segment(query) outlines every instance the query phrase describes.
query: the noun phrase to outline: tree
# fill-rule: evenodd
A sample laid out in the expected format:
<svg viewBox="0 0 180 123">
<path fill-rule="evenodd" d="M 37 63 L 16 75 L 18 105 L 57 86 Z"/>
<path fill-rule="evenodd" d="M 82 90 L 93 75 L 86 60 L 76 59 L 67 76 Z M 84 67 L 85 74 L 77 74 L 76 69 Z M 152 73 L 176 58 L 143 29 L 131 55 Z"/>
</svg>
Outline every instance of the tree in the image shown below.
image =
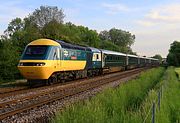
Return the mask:
<svg viewBox="0 0 180 123">
<path fill-rule="evenodd" d="M 108 31 L 105 30 L 100 32 L 99 37 L 101 40 L 105 41 L 109 41 L 113 43 L 113 44 L 118 46 L 120 48 L 118 48 L 120 52 L 128 53 L 133 54 L 131 47 L 132 43 L 133 44 L 135 40 L 135 35 L 133 35 L 129 32 L 121 30 L 122 29 L 119 29 L 113 28 Z"/>
<path fill-rule="evenodd" d="M 101 41 L 101 43 L 100 44 L 102 49 L 110 50 L 115 51 L 119 51 L 120 50 L 118 46 L 114 44 L 110 41 Z"/>
<path fill-rule="evenodd" d="M 39 27 L 39 28 L 43 28 L 45 24 L 47 24 L 53 20 L 54 20 L 59 23 L 63 23 L 63 20 L 65 16 L 62 9 L 59 10 L 58 7 L 54 6 L 40 6 L 40 9 L 36 9 L 29 17 L 29 19 Z"/>
<path fill-rule="evenodd" d="M 17 65 L 19 57 L 19 55 L 17 51 L 16 47 L 13 46 L 11 41 L 9 40 L 2 40 L 1 42 L 2 44 L 0 46 L 0 53 L 1 51 L 0 60 L 0 78 L 4 80 L 11 80 L 16 79 L 18 74 Z"/>
<path fill-rule="evenodd" d="M 100 39 L 103 40 L 110 40 L 110 36 L 108 31 L 104 30 L 105 31 L 101 31 L 99 34 Z"/>
<path fill-rule="evenodd" d="M 160 54 L 157 54 L 151 58 L 160 59 L 158 60 L 162 61 L 162 56 Z"/>
<path fill-rule="evenodd" d="M 14 33 L 23 29 L 24 25 L 23 20 L 22 22 L 21 18 L 17 18 L 13 19 L 8 25 L 8 27 L 5 31 L 5 34 L 8 36 L 12 36 L 13 34 Z"/>
<path fill-rule="evenodd" d="M 169 65 L 178 66 L 180 66 L 180 42 L 176 41 L 175 41 L 171 44 L 170 48 L 169 53 L 167 57 L 167 61 Z"/>
<path fill-rule="evenodd" d="M 60 38 L 60 34 L 61 26 L 56 20 L 53 20 L 49 22 L 50 23 L 45 24 L 41 31 L 42 37 L 47 38 L 55 39 L 59 39 Z"/>
<path fill-rule="evenodd" d="M 128 47 L 129 45 L 129 47 L 133 44 L 135 39 L 135 35 L 132 35 L 131 33 L 118 29 L 113 28 L 109 31 L 109 35 L 110 39 L 113 43 L 122 47 Z"/>
<path fill-rule="evenodd" d="M 22 54 L 22 52 L 24 48 L 29 42 L 33 40 L 41 37 L 40 32 L 39 34 L 39 30 L 35 24 L 32 24 L 28 18 L 24 18 L 23 20 L 19 18 L 16 18 L 12 20 L 8 25 L 7 29 L 5 31 L 6 35 L 1 36 L 1 38 L 9 40 L 11 40 L 13 46 L 17 48 L 20 54 L 21 52 Z"/>
<path fill-rule="evenodd" d="M 119 29 L 112 28 L 108 31 L 103 31 L 98 34 L 96 30 L 92 30 L 87 27 L 83 26 L 78 26 L 70 22 L 63 24 L 63 20 L 65 16 L 62 9 L 58 9 L 57 7 L 49 6 L 42 6 L 37 9 L 27 17 L 23 19 L 19 18 L 16 18 L 11 21 L 5 31 L 5 35 L 0 36 L 0 54 L 1 52 L 0 59 L 0 79 L 9 79 L 16 78 L 16 76 L 19 72 L 17 70 L 17 66 L 18 60 L 24 49 L 27 44 L 36 39 L 41 38 L 47 38 L 63 40 L 75 44 L 77 44 L 110 50 L 133 54 L 131 47 L 136 37 L 129 32 Z"/>
</svg>

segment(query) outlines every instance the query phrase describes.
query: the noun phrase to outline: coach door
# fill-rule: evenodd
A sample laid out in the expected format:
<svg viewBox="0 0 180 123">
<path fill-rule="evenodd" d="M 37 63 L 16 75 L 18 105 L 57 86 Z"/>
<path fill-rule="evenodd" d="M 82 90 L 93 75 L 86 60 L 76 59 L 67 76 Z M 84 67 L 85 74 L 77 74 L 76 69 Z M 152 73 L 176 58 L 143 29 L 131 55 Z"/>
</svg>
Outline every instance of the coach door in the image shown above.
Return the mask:
<svg viewBox="0 0 180 123">
<path fill-rule="evenodd" d="M 87 54 L 86 60 L 87 59 L 86 61 L 88 62 L 85 64 L 87 64 L 86 69 L 88 69 L 92 68 L 92 57 L 93 53 L 88 51 L 87 51 L 86 55 Z"/>
<path fill-rule="evenodd" d="M 105 54 L 101 52 L 101 58 L 102 64 L 101 62 L 102 65 L 102 69 L 105 65 Z"/>
<path fill-rule="evenodd" d="M 60 58 L 61 58 L 60 48 L 56 47 L 58 48 L 55 48 L 53 59 L 54 61 L 54 68 L 57 69 L 61 66 Z"/>
</svg>

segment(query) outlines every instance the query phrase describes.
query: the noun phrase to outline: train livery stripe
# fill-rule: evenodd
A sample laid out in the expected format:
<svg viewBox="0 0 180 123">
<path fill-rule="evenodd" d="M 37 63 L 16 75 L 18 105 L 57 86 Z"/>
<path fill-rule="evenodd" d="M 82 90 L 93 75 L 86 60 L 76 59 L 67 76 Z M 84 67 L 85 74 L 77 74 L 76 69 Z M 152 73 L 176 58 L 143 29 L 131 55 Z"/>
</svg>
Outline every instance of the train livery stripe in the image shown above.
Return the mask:
<svg viewBox="0 0 180 123">
<path fill-rule="evenodd" d="M 81 70 L 85 69 L 86 63 L 86 61 L 68 60 L 20 60 L 20 63 L 45 63 L 45 65 L 43 66 L 18 66 L 19 69 L 23 76 L 28 79 L 36 79 L 40 78 L 43 79 L 48 79 L 52 74 L 52 73 L 60 71 L 66 71 Z"/>
<path fill-rule="evenodd" d="M 86 61 L 82 61 L 78 60 L 79 61 L 75 60 L 61 60 L 61 64 L 62 68 L 61 66 L 62 70 L 66 71 L 73 70 L 81 70 L 85 69 L 86 63 Z"/>
</svg>

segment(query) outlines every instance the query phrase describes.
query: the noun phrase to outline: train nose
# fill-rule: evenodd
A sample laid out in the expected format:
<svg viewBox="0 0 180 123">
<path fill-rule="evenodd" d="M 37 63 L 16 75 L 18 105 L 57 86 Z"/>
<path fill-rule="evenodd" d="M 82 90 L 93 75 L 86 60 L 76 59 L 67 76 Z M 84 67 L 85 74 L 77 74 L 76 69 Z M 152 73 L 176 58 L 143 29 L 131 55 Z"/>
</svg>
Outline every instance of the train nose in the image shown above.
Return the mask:
<svg viewBox="0 0 180 123">
<path fill-rule="evenodd" d="M 43 62 L 19 62 L 18 66 L 44 66 L 46 64 Z"/>
<path fill-rule="evenodd" d="M 48 79 L 49 77 L 52 73 L 52 71 L 51 66 L 47 66 L 45 62 L 21 62 L 18 64 L 18 68 L 21 74 L 27 79 Z"/>
</svg>

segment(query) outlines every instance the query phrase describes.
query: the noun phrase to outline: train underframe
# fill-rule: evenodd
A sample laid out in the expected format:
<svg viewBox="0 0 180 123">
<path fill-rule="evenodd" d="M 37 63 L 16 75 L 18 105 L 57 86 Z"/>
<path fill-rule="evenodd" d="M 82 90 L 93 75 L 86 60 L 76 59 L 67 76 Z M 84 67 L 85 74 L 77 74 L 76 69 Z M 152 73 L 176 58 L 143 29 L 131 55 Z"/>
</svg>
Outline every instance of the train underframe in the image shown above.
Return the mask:
<svg viewBox="0 0 180 123">
<path fill-rule="evenodd" d="M 63 71 L 55 72 L 48 78 L 50 79 L 35 79 L 27 80 L 29 86 L 31 86 L 41 83 L 39 84 L 43 84 L 50 85 L 56 83 L 64 83 L 66 81 L 74 80 L 78 79 L 91 77 L 96 76 L 103 74 L 103 70 L 98 68 L 96 69 L 83 70 L 69 71 Z"/>
<path fill-rule="evenodd" d="M 43 79 L 36 80 L 38 79 L 34 80 L 28 80 L 29 87 L 30 86 L 32 86 L 37 84 L 38 83 L 49 85 L 56 83 L 64 83 L 66 81 L 74 80 L 84 78 L 92 77 L 104 74 L 115 72 L 127 70 L 134 69 L 140 67 L 148 67 L 148 65 L 139 66 L 135 65 L 129 65 L 129 66 L 113 67 L 100 68 L 85 70 L 68 71 L 61 71 L 53 73 L 49 78 L 50 79 L 41 80 Z M 152 67 L 155 66 L 159 66 L 157 65 L 151 65 Z"/>
</svg>

